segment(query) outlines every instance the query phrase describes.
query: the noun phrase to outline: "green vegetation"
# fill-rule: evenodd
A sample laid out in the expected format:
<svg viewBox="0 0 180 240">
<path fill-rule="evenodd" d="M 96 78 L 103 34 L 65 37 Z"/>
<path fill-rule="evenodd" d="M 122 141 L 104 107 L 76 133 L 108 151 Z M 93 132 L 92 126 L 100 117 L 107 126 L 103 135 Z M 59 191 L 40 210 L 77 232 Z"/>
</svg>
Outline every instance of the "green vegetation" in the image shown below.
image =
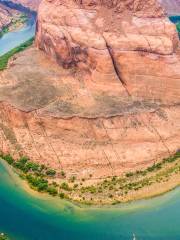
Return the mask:
<svg viewBox="0 0 180 240">
<path fill-rule="evenodd" d="M 46 165 L 35 163 L 31 161 L 27 157 L 23 156 L 17 160 L 15 161 L 10 154 L 5 155 L 1 153 L 0 156 L 3 159 L 9 164 L 11 165 L 19 171 L 20 176 L 24 179 L 26 179 L 31 187 L 36 190 L 40 192 L 47 192 L 52 195 L 57 195 L 57 193 L 58 193 L 56 184 L 51 184 L 48 182 L 48 178 L 49 178 L 56 175 L 56 171 L 53 169 L 51 169 L 44 166 Z"/>
<path fill-rule="evenodd" d="M 60 188 L 66 191 L 71 191 L 72 190 L 66 182 L 63 182 L 60 186 Z"/>
<path fill-rule="evenodd" d="M 2 233 L 0 233 L 0 240 L 10 240 L 6 234 Z"/>
<path fill-rule="evenodd" d="M 9 164 L 16 168 L 21 177 L 26 180 L 32 188 L 40 192 L 44 192 L 48 193 L 53 196 L 58 196 L 62 199 L 75 199 L 78 201 L 88 204 L 92 204 L 94 202 L 98 202 L 102 204 L 105 200 L 115 204 L 119 203 L 119 199 L 125 197 L 130 193 L 135 192 L 144 188 L 152 185 L 158 183 L 167 182 L 170 176 L 180 173 L 180 151 L 178 150 L 175 154 L 169 157 L 164 159 L 160 162 L 155 163 L 151 166 L 143 170 L 139 170 L 135 172 L 129 172 L 122 176 L 118 177 L 116 176 L 110 177 L 101 182 L 88 186 L 86 184 L 85 179 L 77 180 L 75 176 L 72 176 L 67 179 L 64 172 L 62 171 L 58 173 L 53 169 L 51 169 L 42 164 L 35 163 L 31 161 L 26 157 L 22 157 L 15 161 L 11 155 L 0 154 L 0 157 L 6 161 Z M 55 181 L 56 175 L 60 176 L 61 180 L 59 184 Z"/>
<path fill-rule="evenodd" d="M 52 169 L 48 169 L 46 172 L 47 175 L 52 177 L 55 176 L 56 172 L 56 171 Z"/>
<path fill-rule="evenodd" d="M 180 32 L 180 22 L 178 24 L 177 22 L 177 26 L 176 24 L 178 32 Z"/>
<path fill-rule="evenodd" d="M 24 43 L 16 47 L 8 52 L 1 56 L 0 57 L 0 71 L 4 70 L 7 66 L 8 62 L 11 57 L 17 53 L 22 51 L 26 49 L 27 47 L 31 46 L 34 40 L 34 38 L 32 38 L 30 39 Z"/>
<path fill-rule="evenodd" d="M 110 199 L 108 200 L 114 204 L 119 203 L 118 197 L 124 197 L 129 193 L 135 192 L 156 183 L 167 182 L 170 176 L 174 174 L 180 173 L 180 151 L 177 151 L 174 155 L 164 159 L 160 162 L 156 163 L 144 170 L 133 172 L 126 173 L 125 176 L 117 177 L 116 176 L 106 179 L 102 182 L 95 185 L 88 186 L 79 188 L 81 195 L 82 199 L 85 198 L 89 201 L 95 196 L 97 201 L 101 202 L 101 199 L 105 200 Z"/>
<path fill-rule="evenodd" d="M 145 175 L 149 173 L 147 172 L 152 172 L 160 170 L 162 167 L 163 169 L 163 165 L 165 165 L 165 164 L 174 162 L 180 158 L 180 151 L 178 151 L 172 156 L 171 156 L 168 158 L 163 159 L 161 162 L 155 163 L 151 166 L 146 169 L 147 170 L 133 172 L 127 173 L 126 176 L 129 177 L 135 176 L 136 177 L 141 176 L 145 176 Z"/>
<path fill-rule="evenodd" d="M 1 31 L 0 32 L 0 38 L 5 34 L 9 32 L 11 29 L 11 28 L 15 28 L 14 29 L 18 27 L 18 25 L 25 24 L 23 23 L 27 22 L 28 17 L 27 16 L 26 14 L 21 14 L 20 16 L 14 17 L 9 25 L 3 27 Z"/>
<path fill-rule="evenodd" d="M 0 38 L 5 34 L 9 32 L 9 26 L 4 26 L 0 32 Z"/>
</svg>

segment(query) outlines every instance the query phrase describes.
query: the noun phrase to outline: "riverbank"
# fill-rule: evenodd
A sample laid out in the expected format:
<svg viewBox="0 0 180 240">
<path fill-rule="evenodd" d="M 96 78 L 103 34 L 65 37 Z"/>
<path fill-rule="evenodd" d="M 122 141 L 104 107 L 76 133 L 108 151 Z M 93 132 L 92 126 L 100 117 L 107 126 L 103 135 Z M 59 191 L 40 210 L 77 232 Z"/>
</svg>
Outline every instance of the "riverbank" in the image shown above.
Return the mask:
<svg viewBox="0 0 180 240">
<path fill-rule="evenodd" d="M 10 24 L 7 25 L 3 27 L 1 31 L 0 32 L 0 38 L 5 34 L 9 32 L 17 31 L 18 30 L 24 27 L 27 21 L 28 21 L 28 17 L 27 15 L 23 13 L 19 13 L 19 14 L 14 15 L 11 20 Z"/>
<path fill-rule="evenodd" d="M 7 67 L 9 59 L 14 55 L 17 53 L 18 53 L 24 50 L 33 44 L 34 38 L 32 38 L 30 39 L 22 44 L 21 44 L 18 46 L 14 48 L 8 52 L 1 56 L 0 57 L 0 71 L 4 70 Z"/>
<path fill-rule="evenodd" d="M 179 38 L 180 36 L 180 22 L 176 25 L 177 27 L 177 29 L 179 33 Z"/>
<path fill-rule="evenodd" d="M 88 239 L 103 240 L 128 240 L 132 238 L 134 232 L 137 239 L 156 240 L 168 238 L 178 240 L 179 234 L 179 208 L 180 190 L 179 188 L 163 196 L 147 200 L 138 201 L 131 203 L 112 206 L 97 207 L 97 206 L 88 207 L 80 205 L 79 206 L 72 204 L 68 201 L 64 200 L 59 200 L 58 197 L 51 197 L 46 194 L 36 193 L 35 197 L 32 193 L 28 193 L 24 187 L 27 184 L 20 179 L 6 162 L 2 161 L 0 165 L 0 174 L 1 178 L 0 185 L 0 210 L 1 214 L 0 223 L 0 232 L 6 233 L 9 238 L 13 240 L 17 240 L 24 239 L 29 240 L 36 239 L 53 240 L 51 239 L 74 240 L 75 237 L 79 240 Z M 30 225 L 33 232 L 29 230 Z"/>
<path fill-rule="evenodd" d="M 174 16 L 170 16 L 169 18 L 175 25 L 176 23 L 177 30 L 179 34 L 179 38 L 180 36 L 180 16 L 179 15 L 175 16 L 177 15 Z"/>
<path fill-rule="evenodd" d="M 82 179 L 77 181 L 74 177 L 67 179 L 64 172 L 58 174 L 55 170 L 47 168 L 46 166 L 31 162 L 28 158 L 22 157 L 16 161 L 9 155 L 5 155 L 1 154 L 1 158 L 3 159 L 15 169 L 18 174 L 22 179 L 27 181 L 29 185 L 32 189 L 42 193 L 48 193 L 53 196 L 58 196 L 62 199 L 66 199 L 78 203 L 88 205 L 113 205 L 141 199 L 149 198 L 157 196 L 171 190 L 180 184 L 180 152 L 178 151 L 172 156 L 163 160 L 144 170 L 128 173 L 119 177 L 115 176 L 98 182 L 92 179 L 88 180 Z"/>
</svg>

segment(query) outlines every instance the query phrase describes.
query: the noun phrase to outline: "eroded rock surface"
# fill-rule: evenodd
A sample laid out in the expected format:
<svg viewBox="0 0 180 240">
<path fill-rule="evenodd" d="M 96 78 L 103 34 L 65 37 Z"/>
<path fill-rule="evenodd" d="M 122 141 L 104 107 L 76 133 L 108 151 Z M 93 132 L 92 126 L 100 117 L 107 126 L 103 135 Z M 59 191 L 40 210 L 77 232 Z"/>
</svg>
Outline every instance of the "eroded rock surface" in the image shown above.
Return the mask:
<svg viewBox="0 0 180 240">
<path fill-rule="evenodd" d="M 32 159 L 51 166 L 59 171 L 64 170 L 69 177 L 75 175 L 79 178 L 89 178 L 96 179 L 119 174 L 143 168 L 178 150 L 180 138 L 180 112 L 179 108 L 180 98 L 179 92 L 180 86 L 180 59 L 178 38 L 175 26 L 171 24 L 157 1 L 101 1 L 45 0 L 41 3 L 38 18 L 36 45 L 40 50 L 33 47 L 14 57 L 9 64 L 9 68 L 0 75 L 0 99 L 1 149 L 5 152 L 10 152 L 16 156 L 21 153 L 27 155 Z"/>
<path fill-rule="evenodd" d="M 48 60 L 46 55 L 36 49 L 33 48 L 18 55 L 16 59 L 12 60 L 10 64 L 9 69 L 2 73 L 0 79 L 0 127 L 1 149 L 5 152 L 11 152 L 12 155 L 16 156 L 20 153 L 28 155 L 32 159 L 48 165 L 60 171 L 63 169 L 69 177 L 75 175 L 80 178 L 84 177 L 87 178 L 91 175 L 95 178 L 100 178 L 113 175 L 118 175 L 126 171 L 130 171 L 143 168 L 164 157 L 177 150 L 179 146 L 180 130 L 180 113 L 178 104 L 163 106 L 158 103 L 144 100 L 140 101 L 130 99 L 121 95 L 121 86 L 119 82 L 103 85 L 93 82 L 87 82 L 86 79 L 81 78 L 74 69 L 64 69 L 51 60 Z"/>
<path fill-rule="evenodd" d="M 85 72 L 90 80 L 109 85 L 114 78 L 121 83 L 122 91 L 127 92 L 129 95 L 164 102 L 179 102 L 179 83 L 180 73 L 179 69 L 180 65 L 178 50 L 178 37 L 175 26 L 169 21 L 159 4 L 158 1 L 150 0 L 143 2 L 139 0 L 125 1 L 68 1 L 51 1 L 43 0 L 39 11 L 36 42 L 38 47 L 46 52 L 65 68 L 76 67 Z M 169 91 L 170 87 L 173 90 Z"/>
</svg>

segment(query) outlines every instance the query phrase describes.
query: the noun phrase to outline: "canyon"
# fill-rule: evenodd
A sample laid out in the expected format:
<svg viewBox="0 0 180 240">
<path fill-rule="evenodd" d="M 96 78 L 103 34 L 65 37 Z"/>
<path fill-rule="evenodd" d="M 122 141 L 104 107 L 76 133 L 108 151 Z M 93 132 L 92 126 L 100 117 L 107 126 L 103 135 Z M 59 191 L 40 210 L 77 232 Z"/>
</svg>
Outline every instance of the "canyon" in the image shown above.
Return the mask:
<svg viewBox="0 0 180 240">
<path fill-rule="evenodd" d="M 118 176 L 128 172 L 143 169 L 174 153 L 179 149 L 180 133 L 180 93 L 180 53 L 178 36 L 175 25 L 170 22 L 165 11 L 161 6 L 158 1 L 152 0 L 143 1 L 139 0 L 110 1 L 86 0 L 81 1 L 67 0 L 43 0 L 40 4 L 38 14 L 36 38 L 34 46 L 19 54 L 14 56 L 10 61 L 7 69 L 0 73 L 0 148 L 2 152 L 9 153 L 15 157 L 25 155 L 36 162 L 42 163 L 56 170 L 59 177 L 61 170 L 66 173 L 67 178 L 74 176 L 79 179 L 97 180 L 112 176 Z"/>
<path fill-rule="evenodd" d="M 16 30 L 24 25 L 26 21 L 27 14 L 34 14 L 35 17 L 36 13 L 39 3 L 39 1 L 35 1 L 33 0 L 25 2 L 11 1 L 6 1 L 0 0 L 0 36 L 7 32 Z"/>
<path fill-rule="evenodd" d="M 3 28 L 11 24 L 13 17 L 18 15 L 18 12 L 7 7 L 2 4 L 0 4 L 0 33 L 3 29 Z"/>
</svg>

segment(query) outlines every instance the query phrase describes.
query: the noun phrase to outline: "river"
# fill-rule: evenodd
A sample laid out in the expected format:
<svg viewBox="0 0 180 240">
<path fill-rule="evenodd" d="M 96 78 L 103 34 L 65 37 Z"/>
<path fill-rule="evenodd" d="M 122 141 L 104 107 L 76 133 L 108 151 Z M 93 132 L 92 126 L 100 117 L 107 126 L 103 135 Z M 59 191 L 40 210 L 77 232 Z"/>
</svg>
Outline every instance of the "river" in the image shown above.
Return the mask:
<svg viewBox="0 0 180 240">
<path fill-rule="evenodd" d="M 26 23 L 24 27 L 16 31 L 10 32 L 4 35 L 0 38 L 0 56 L 12 49 L 24 42 L 28 40 L 35 35 L 35 17 L 32 15 L 31 15 Z"/>
<path fill-rule="evenodd" d="M 172 22 L 176 24 L 180 22 L 180 16 L 170 16 L 169 18 Z"/>
<path fill-rule="evenodd" d="M 27 189 L 26 185 L 13 171 L 6 163 L 0 161 L 0 232 L 6 232 L 12 240 L 102 240 L 129 240 L 133 239 L 133 234 L 135 234 L 137 240 L 180 240 L 180 188 L 177 189 L 160 197 L 148 200 L 144 200 L 107 208 L 84 207 L 73 205 L 72 203 L 48 196 L 43 194 L 35 193 Z M 30 20 L 24 28 L 15 32 L 4 35 L 0 40 L 0 55 L 3 54 L 33 36 L 35 31 L 35 22 Z"/>
<path fill-rule="evenodd" d="M 177 189 L 163 196 L 148 200 L 144 200 L 107 208 L 84 207 L 76 206 L 69 202 L 58 199 L 60 198 L 37 193 L 27 190 L 26 184 L 22 182 L 9 166 L 1 162 L 0 167 L 0 232 L 5 232 L 14 240 L 103 240 L 129 240 L 133 239 L 133 232 L 138 240 L 180 240 L 180 188 Z"/>
</svg>

